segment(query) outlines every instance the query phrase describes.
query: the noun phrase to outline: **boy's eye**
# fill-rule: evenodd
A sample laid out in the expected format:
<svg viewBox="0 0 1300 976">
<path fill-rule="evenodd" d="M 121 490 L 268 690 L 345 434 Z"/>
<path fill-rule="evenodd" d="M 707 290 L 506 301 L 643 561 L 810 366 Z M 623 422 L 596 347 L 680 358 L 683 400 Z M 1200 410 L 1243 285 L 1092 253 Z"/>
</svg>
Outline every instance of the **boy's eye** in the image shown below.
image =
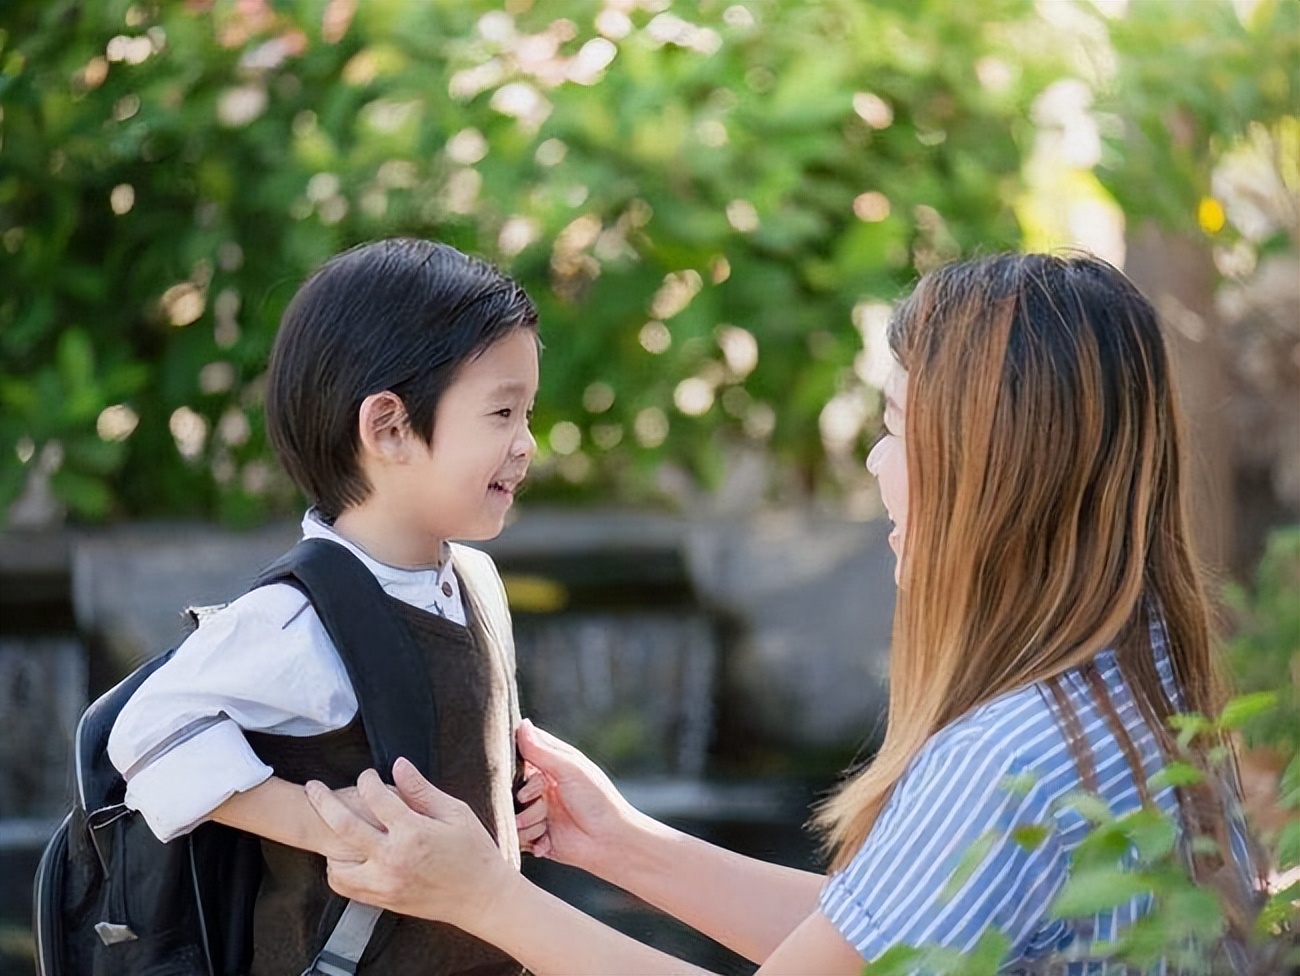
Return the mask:
<svg viewBox="0 0 1300 976">
<path fill-rule="evenodd" d="M 495 411 L 495 415 L 509 419 L 513 414 L 513 408 L 503 408 Z"/>
</svg>

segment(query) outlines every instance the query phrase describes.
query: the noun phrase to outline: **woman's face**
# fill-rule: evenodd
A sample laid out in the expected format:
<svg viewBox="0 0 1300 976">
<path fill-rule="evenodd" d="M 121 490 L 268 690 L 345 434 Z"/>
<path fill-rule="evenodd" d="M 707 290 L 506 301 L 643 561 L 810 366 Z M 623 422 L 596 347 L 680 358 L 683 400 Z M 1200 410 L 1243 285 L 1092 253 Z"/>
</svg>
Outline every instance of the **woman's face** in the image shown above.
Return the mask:
<svg viewBox="0 0 1300 976">
<path fill-rule="evenodd" d="M 888 540 L 896 556 L 895 581 L 899 582 L 907 520 L 908 498 L 908 477 L 904 435 L 908 377 L 900 365 L 895 365 L 884 387 L 885 400 L 884 433 L 869 453 L 866 463 L 867 470 L 877 478 L 883 503 L 893 524 Z"/>
</svg>

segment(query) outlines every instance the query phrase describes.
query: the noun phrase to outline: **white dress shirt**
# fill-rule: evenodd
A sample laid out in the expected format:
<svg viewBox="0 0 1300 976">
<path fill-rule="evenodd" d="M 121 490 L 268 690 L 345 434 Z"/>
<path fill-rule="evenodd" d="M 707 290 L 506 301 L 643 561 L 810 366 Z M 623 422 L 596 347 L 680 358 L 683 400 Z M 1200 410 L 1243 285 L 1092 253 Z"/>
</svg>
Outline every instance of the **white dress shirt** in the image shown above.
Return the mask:
<svg viewBox="0 0 1300 976">
<path fill-rule="evenodd" d="M 271 776 L 273 770 L 257 758 L 242 733 L 246 730 L 305 737 L 344 728 L 356 715 L 358 703 L 344 666 L 313 607 L 300 591 L 289 584 L 271 584 L 251 591 L 224 607 L 202 615 L 200 627 L 183 642 L 173 657 L 146 680 L 118 716 L 108 742 L 109 757 L 127 779 L 126 806 L 139 811 L 159 839 L 167 841 L 193 828 L 232 795 L 256 786 Z M 302 522 L 303 538 L 324 538 L 340 543 L 360 558 L 389 595 L 464 625 L 466 616 L 459 583 L 449 558 L 438 569 L 406 570 L 379 563 L 308 511 Z"/>
</svg>

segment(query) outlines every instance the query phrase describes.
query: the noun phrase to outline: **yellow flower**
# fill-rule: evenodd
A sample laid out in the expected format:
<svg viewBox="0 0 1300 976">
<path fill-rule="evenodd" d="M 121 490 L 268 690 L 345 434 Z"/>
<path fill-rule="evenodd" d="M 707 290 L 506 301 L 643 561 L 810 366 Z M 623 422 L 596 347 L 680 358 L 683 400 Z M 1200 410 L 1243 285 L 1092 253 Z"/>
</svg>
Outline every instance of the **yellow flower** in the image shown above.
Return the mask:
<svg viewBox="0 0 1300 976">
<path fill-rule="evenodd" d="M 1226 215 L 1222 204 L 1211 196 L 1200 199 L 1197 210 L 1197 217 L 1200 227 L 1208 234 L 1216 234 L 1223 229 L 1226 222 Z"/>
</svg>

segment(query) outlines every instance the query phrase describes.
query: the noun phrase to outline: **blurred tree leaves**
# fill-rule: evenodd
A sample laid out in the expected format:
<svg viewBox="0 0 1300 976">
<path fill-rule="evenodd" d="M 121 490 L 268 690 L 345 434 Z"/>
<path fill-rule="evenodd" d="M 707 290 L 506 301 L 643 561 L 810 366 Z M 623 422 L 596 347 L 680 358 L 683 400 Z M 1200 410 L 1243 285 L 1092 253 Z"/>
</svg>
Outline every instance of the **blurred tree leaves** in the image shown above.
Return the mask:
<svg viewBox="0 0 1300 976">
<path fill-rule="evenodd" d="M 1077 38 L 1046 21 L 1029 0 L 767 3 L 685 2 L 318 0 L 156 3 L 121 0 L 9 0 L 0 20 L 0 507 L 29 512 L 47 488 L 47 511 L 88 519 L 193 513 L 242 523 L 292 509 L 297 501 L 271 459 L 261 425 L 260 378 L 279 314 L 306 272 L 355 242 L 399 233 L 439 238 L 500 263 L 524 283 L 541 309 L 546 354 L 535 426 L 542 446 L 534 489 L 546 498 L 645 500 L 661 493 L 666 462 L 684 485 L 716 489 L 738 450 L 773 459 L 769 490 L 803 495 L 840 486 L 875 426 L 863 303 L 893 298 L 927 267 L 960 254 L 1014 246 L 1022 239 L 1014 208 L 1032 138 L 1031 103 L 1048 85 L 1073 71 Z M 1261 111 L 1249 98 L 1253 30 L 1240 26 L 1226 1 L 1159 15 L 1137 0 L 1132 18 L 1107 22 L 1120 47 L 1141 45 L 1152 31 L 1187 37 L 1194 58 L 1169 47 L 1141 82 L 1152 106 L 1202 68 L 1215 68 L 1188 109 L 1225 137 Z M 1166 164 L 1119 145 L 1116 196 L 1133 207 L 1175 195 Z M 1294 0 L 1262 0 L 1254 18 L 1294 18 Z M 1149 147 L 1162 144 L 1146 102 L 1132 114 Z M 1284 63 L 1266 97 L 1294 97 L 1294 70 Z M 1193 153 L 1186 165 L 1199 194 L 1205 161 Z"/>
</svg>

